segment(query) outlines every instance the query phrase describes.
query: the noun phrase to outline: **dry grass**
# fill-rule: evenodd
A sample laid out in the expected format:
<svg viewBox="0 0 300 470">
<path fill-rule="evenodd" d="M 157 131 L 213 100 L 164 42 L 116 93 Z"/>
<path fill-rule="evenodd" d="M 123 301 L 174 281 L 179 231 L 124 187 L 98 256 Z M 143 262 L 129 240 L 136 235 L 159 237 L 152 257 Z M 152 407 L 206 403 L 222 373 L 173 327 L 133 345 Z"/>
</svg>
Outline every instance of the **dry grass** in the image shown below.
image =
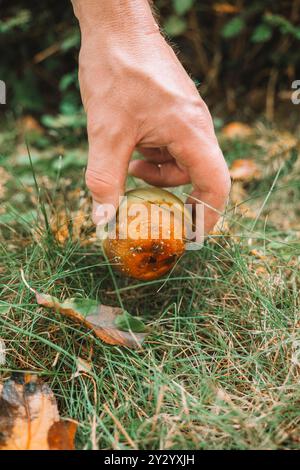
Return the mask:
<svg viewBox="0 0 300 470">
<path fill-rule="evenodd" d="M 77 446 L 81 448 L 138 449 L 299 449 L 300 363 L 299 253 L 300 199 L 298 142 L 289 134 L 265 128 L 260 124 L 251 138 L 238 141 L 221 140 L 228 161 L 246 157 L 256 160 L 263 170 L 261 180 L 235 184 L 233 200 L 225 216 L 223 228 L 212 236 L 201 251 L 188 253 L 169 278 L 147 283 L 138 283 L 115 275 L 118 291 L 126 308 L 134 314 L 140 315 L 153 331 L 142 350 L 134 351 L 105 345 L 84 328 L 38 306 L 21 281 L 20 268 L 24 270 L 33 287 L 61 298 L 73 296 L 98 298 L 101 302 L 117 305 L 119 299 L 89 219 L 89 201 L 82 184 L 82 167 L 69 167 L 58 172 L 53 154 L 45 161 L 39 158 L 39 152 L 33 149 L 36 178 L 41 190 L 37 194 L 29 162 L 17 156 L 11 157 L 8 149 L 1 162 L 10 176 L 2 193 L 0 245 L 1 268 L 0 335 L 6 346 L 6 362 L 0 366 L 3 380 L 15 370 L 35 371 L 50 384 L 58 400 L 61 414 L 79 422 Z M 91 363 L 91 369 L 75 375 L 79 357 Z"/>
</svg>

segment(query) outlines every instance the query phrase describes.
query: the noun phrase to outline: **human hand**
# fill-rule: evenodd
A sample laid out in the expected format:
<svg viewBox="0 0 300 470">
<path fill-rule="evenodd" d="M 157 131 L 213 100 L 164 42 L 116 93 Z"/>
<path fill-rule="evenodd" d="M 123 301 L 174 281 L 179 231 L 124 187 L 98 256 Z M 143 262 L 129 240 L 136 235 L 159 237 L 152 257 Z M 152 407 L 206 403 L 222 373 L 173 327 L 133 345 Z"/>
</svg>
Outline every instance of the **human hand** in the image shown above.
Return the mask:
<svg viewBox="0 0 300 470">
<path fill-rule="evenodd" d="M 193 203 L 198 200 L 205 204 L 205 234 L 212 229 L 225 206 L 230 188 L 229 172 L 216 138 L 210 114 L 196 87 L 161 34 L 146 0 L 73 0 L 75 12 L 79 20 L 82 34 L 82 44 L 79 63 L 79 76 L 82 98 L 87 115 L 89 146 L 89 155 L 86 176 L 86 183 L 91 192 L 94 201 L 93 216 L 94 222 L 98 223 L 97 210 L 103 203 L 118 206 L 119 196 L 123 195 L 128 169 L 131 174 L 153 185 L 167 187 L 192 183 L 193 189 L 188 202 Z M 144 155 L 145 160 L 130 161 L 135 147 Z"/>
</svg>

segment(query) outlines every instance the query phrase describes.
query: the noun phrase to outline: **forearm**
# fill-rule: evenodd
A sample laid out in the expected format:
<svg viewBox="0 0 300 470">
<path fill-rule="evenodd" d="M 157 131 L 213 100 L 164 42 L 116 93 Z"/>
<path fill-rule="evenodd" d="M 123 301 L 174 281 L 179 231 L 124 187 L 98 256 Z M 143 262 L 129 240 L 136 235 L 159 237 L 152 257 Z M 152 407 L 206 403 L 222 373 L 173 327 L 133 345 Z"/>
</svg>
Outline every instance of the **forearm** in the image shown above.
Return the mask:
<svg viewBox="0 0 300 470">
<path fill-rule="evenodd" d="M 78 19 L 83 37 L 97 31 L 97 34 L 106 33 L 118 35 L 129 32 L 135 34 L 151 34 L 159 29 L 152 14 L 149 0 L 71 0 L 73 5 L 75 15 Z"/>
</svg>

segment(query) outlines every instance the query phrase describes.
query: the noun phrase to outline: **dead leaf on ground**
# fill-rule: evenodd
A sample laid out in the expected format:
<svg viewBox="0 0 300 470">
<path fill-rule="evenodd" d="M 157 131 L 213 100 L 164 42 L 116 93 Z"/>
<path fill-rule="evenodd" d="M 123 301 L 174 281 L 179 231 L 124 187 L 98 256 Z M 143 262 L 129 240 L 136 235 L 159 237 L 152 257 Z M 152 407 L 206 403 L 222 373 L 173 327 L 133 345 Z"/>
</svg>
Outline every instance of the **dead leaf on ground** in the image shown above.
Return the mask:
<svg viewBox="0 0 300 470">
<path fill-rule="evenodd" d="M 250 254 L 256 258 L 262 260 L 267 260 L 271 257 L 269 257 L 261 251 L 257 249 L 252 249 L 251 251 L 250 249 Z"/>
<path fill-rule="evenodd" d="M 263 151 L 264 160 L 268 161 L 278 157 L 284 158 L 292 149 L 298 146 L 299 148 L 299 139 L 297 135 L 293 133 L 286 131 L 282 131 L 276 130 L 276 132 L 272 129 L 268 129 L 260 123 L 258 130 L 260 134 L 256 141 L 256 145 L 258 145 Z"/>
<path fill-rule="evenodd" d="M 83 228 L 86 221 L 86 215 L 83 210 L 78 210 L 74 215 L 72 218 L 72 236 L 73 240 L 79 240 Z"/>
<path fill-rule="evenodd" d="M 234 181 L 231 189 L 230 196 L 230 200 L 234 207 L 234 213 L 237 214 L 237 213 L 254 220 L 257 216 L 257 212 L 253 210 L 253 207 L 251 207 L 248 200 L 249 196 L 244 186 L 242 181 Z"/>
<path fill-rule="evenodd" d="M 98 337 L 107 344 L 125 346 L 132 348 L 141 346 L 147 333 L 145 332 L 133 332 L 134 326 L 131 331 L 123 331 L 118 327 L 116 322 L 120 317 L 124 315 L 122 308 L 103 305 L 92 299 L 68 299 L 61 303 L 57 298 L 48 295 L 42 294 L 36 292 L 36 297 L 38 304 L 53 309 L 70 318 L 83 324 L 87 327 L 93 330 L 97 337 Z M 135 317 L 130 316 L 133 323 L 137 320 Z"/>
<path fill-rule="evenodd" d="M 221 240 L 224 239 L 229 236 L 230 236 L 230 228 L 228 223 L 225 219 L 225 217 L 221 217 L 212 230 L 209 235 L 210 235 L 209 242 L 214 242 L 219 244 L 223 241 Z"/>
<path fill-rule="evenodd" d="M 24 283 L 35 295 L 38 304 L 48 308 L 51 308 L 60 313 L 84 325 L 95 333 L 95 335 L 107 344 L 125 346 L 131 348 L 136 348 L 141 346 L 147 334 L 147 330 L 143 322 L 138 318 L 131 315 L 119 307 L 106 306 L 93 299 L 77 299 L 71 298 L 61 302 L 56 298 L 50 295 L 40 293 L 30 287 L 25 278 L 22 269 L 21 272 L 22 279 Z"/>
<path fill-rule="evenodd" d="M 217 3 L 213 5 L 213 8 L 216 13 L 223 14 L 232 14 L 237 13 L 240 11 L 240 7 L 233 5 L 223 2 L 225 3 Z"/>
<path fill-rule="evenodd" d="M 74 241 L 80 240 L 80 236 L 86 220 L 86 214 L 81 210 L 75 211 L 74 213 L 68 214 L 64 209 L 53 216 L 51 223 L 51 228 L 54 235 L 57 241 L 62 245 L 70 238 Z"/>
<path fill-rule="evenodd" d="M 79 357 L 78 356 L 76 363 L 76 371 L 72 374 L 71 378 L 75 378 L 80 376 L 83 373 L 88 374 L 91 372 L 92 368 L 92 363 L 86 360 Z"/>
<path fill-rule="evenodd" d="M 242 182 L 238 181 L 235 181 L 232 185 L 230 193 L 230 201 L 235 205 L 239 205 L 241 204 L 249 197 L 247 192 Z"/>
<path fill-rule="evenodd" d="M 77 426 L 74 422 L 60 420 L 57 406 L 55 398 L 49 386 L 41 381 L 37 376 L 30 374 L 16 374 L 11 378 L 0 385 L 0 450 L 74 450 L 74 440 Z"/>
<path fill-rule="evenodd" d="M 239 138 L 241 139 L 246 138 L 251 136 L 253 132 L 252 128 L 248 125 L 240 122 L 232 122 L 228 124 L 222 129 L 222 135 L 227 138 L 230 139 L 235 139 Z"/>
<path fill-rule="evenodd" d="M 77 242 L 79 241 L 82 246 L 90 244 L 98 240 L 93 236 L 87 236 L 86 231 L 90 228 L 89 217 L 85 210 L 81 209 L 68 213 L 64 208 L 55 214 L 51 219 L 50 225 L 55 238 L 61 245 L 64 245 L 68 239 L 72 239 L 72 241 Z"/>
<path fill-rule="evenodd" d="M 236 159 L 232 164 L 230 168 L 230 174 L 231 178 L 235 181 L 239 181 L 248 182 L 257 179 L 261 176 L 261 172 L 255 161 L 248 159 Z"/>
<path fill-rule="evenodd" d="M 42 134 L 44 131 L 42 127 L 39 123 L 33 116 L 29 115 L 26 115 L 21 118 L 19 122 L 21 130 L 21 131 L 26 132 L 34 132 L 38 134 Z"/>
<path fill-rule="evenodd" d="M 6 170 L 2 167 L 0 167 L 0 198 L 3 198 L 6 190 L 5 185 L 10 178 L 10 176 Z"/>
<path fill-rule="evenodd" d="M 53 232 L 55 238 L 58 242 L 59 243 L 63 245 L 70 236 L 69 229 L 69 220 L 66 212 L 64 211 L 60 211 L 62 212 L 57 213 L 50 223 L 52 232 Z"/>
</svg>

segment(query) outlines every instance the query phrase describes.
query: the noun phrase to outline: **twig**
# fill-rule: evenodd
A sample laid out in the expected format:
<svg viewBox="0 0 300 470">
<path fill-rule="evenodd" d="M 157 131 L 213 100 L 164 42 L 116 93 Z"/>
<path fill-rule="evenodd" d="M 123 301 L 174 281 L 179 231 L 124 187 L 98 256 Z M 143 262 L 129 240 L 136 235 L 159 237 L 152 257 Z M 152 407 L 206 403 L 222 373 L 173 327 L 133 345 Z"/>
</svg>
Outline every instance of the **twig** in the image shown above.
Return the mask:
<svg viewBox="0 0 300 470">
<path fill-rule="evenodd" d="M 122 434 L 123 434 L 127 441 L 134 450 L 137 450 L 137 446 L 136 445 L 127 432 L 124 428 L 120 421 L 115 417 L 109 408 L 107 404 L 104 404 L 103 407 L 107 413 L 111 418 L 114 422 L 117 427 Z"/>
</svg>

